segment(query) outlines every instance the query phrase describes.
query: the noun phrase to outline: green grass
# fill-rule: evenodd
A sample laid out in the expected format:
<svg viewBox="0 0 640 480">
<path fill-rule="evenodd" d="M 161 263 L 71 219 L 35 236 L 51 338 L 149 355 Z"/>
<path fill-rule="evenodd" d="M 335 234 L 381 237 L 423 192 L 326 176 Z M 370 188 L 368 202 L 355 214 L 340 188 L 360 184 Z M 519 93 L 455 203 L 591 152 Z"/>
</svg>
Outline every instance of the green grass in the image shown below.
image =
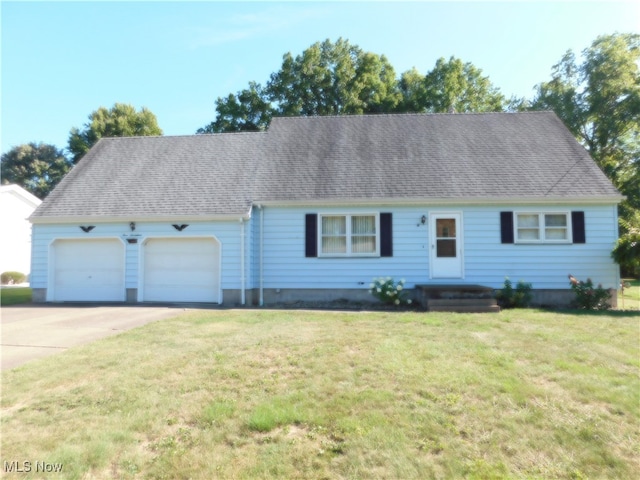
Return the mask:
<svg viewBox="0 0 640 480">
<path fill-rule="evenodd" d="M 628 280 L 624 282 L 631 285 L 623 291 L 618 291 L 618 309 L 623 310 L 633 310 L 640 311 L 640 280 Z"/>
<path fill-rule="evenodd" d="M 556 313 L 533 310 L 513 310 L 495 314 L 223 310 L 186 313 L 174 319 L 155 323 L 3 373 L 1 406 L 2 460 L 63 463 L 63 472 L 50 478 L 142 478 L 149 479 L 272 478 L 524 478 L 528 479 L 633 478 L 640 468 L 639 351 L 640 315 L 631 312 L 601 313 Z M 7 478 L 42 478 L 43 473 L 8 474 Z"/>
<path fill-rule="evenodd" d="M 14 287 L 10 288 L 4 288 L 0 289 L 0 306 L 6 306 L 18 304 L 30 303 L 32 299 L 32 292 L 31 288 L 27 287 Z"/>
</svg>

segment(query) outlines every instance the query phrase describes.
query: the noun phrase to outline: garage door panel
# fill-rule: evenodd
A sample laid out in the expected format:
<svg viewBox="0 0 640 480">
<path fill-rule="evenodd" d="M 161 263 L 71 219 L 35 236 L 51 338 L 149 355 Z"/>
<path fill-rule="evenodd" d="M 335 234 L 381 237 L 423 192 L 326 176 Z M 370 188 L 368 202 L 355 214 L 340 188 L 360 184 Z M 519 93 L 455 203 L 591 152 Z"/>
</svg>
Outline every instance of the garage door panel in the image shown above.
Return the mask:
<svg viewBox="0 0 640 480">
<path fill-rule="evenodd" d="M 220 252 L 219 243 L 213 238 L 183 238 L 179 239 L 149 239 L 144 246 L 143 301 L 202 302 L 219 303 L 219 263 Z"/>
<path fill-rule="evenodd" d="M 98 240 L 58 240 L 54 242 L 52 251 L 53 275 L 53 301 L 124 301 L 125 297 L 124 274 L 124 245 L 118 239 L 102 239 Z"/>
</svg>

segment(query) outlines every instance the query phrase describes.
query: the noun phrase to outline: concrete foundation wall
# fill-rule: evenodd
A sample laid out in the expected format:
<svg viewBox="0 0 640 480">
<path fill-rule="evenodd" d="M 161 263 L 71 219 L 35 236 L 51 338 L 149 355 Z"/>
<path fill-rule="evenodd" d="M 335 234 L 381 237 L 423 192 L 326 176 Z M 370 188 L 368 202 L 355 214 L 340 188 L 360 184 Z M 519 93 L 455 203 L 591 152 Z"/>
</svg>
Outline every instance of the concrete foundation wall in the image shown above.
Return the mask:
<svg viewBox="0 0 640 480">
<path fill-rule="evenodd" d="M 47 294 L 47 289 L 45 288 L 32 288 L 32 299 L 33 303 L 44 303 L 46 302 Z"/>
<path fill-rule="evenodd" d="M 126 291 L 126 302 L 129 303 L 137 303 L 138 299 L 138 289 L 136 288 L 127 288 Z"/>
<path fill-rule="evenodd" d="M 575 294 L 573 290 L 545 289 L 534 289 L 532 292 L 533 297 L 531 306 L 538 307 L 566 308 L 570 307 L 575 298 Z M 609 290 L 611 297 L 610 304 L 613 308 L 617 308 L 617 292 L 614 288 Z"/>
<path fill-rule="evenodd" d="M 379 302 L 365 289 L 263 289 L 263 296 L 265 306 L 301 302 L 328 302 L 340 300 L 346 300 L 365 303 L 375 303 Z M 568 308 L 575 298 L 574 291 L 565 289 L 535 289 L 531 291 L 533 297 L 531 306 L 536 307 Z M 228 307 L 241 306 L 241 289 L 223 289 L 223 305 Z M 259 289 L 246 289 L 245 294 L 245 306 L 259 306 L 260 293 Z M 43 288 L 32 288 L 32 298 L 34 303 L 45 303 L 47 290 Z M 137 289 L 126 289 L 126 303 L 137 303 Z M 617 308 L 617 290 L 611 289 L 611 302 L 612 308 Z M 413 290 L 406 291 L 415 302 L 417 298 L 417 292 Z"/>
<path fill-rule="evenodd" d="M 353 302 L 375 303 L 379 302 L 365 289 L 264 289 L 263 295 L 265 305 L 293 303 L 302 301 L 307 302 L 328 302 L 346 299 Z M 569 308 L 575 299 L 574 291 L 567 289 L 533 289 L 532 294 L 532 307 Z M 259 290 L 255 289 L 251 294 L 247 293 L 247 305 L 257 305 L 259 301 Z M 611 302 L 612 308 L 617 308 L 617 292 L 611 289 Z M 417 301 L 418 295 L 414 289 L 407 292 L 412 300 Z M 225 296 L 225 304 L 227 303 Z"/>
<path fill-rule="evenodd" d="M 288 303 L 292 303 L 300 301 L 315 302 L 327 302 L 346 299 L 347 300 L 361 302 L 378 302 L 366 289 L 349 289 L 345 288 L 341 289 L 276 289 L 270 288 L 264 290 L 264 305 Z"/>
</svg>

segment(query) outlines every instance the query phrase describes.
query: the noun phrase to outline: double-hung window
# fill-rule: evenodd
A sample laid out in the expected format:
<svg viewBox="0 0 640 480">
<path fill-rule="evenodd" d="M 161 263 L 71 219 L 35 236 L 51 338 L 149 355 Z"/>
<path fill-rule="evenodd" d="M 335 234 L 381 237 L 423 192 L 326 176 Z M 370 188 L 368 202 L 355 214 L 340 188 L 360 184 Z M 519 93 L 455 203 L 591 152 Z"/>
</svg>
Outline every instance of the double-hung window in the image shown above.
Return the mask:
<svg viewBox="0 0 640 480">
<path fill-rule="evenodd" d="M 379 256 L 379 216 L 375 214 L 321 214 L 319 232 L 320 256 Z"/>
<path fill-rule="evenodd" d="M 515 238 L 517 243 L 571 243 L 571 214 L 564 212 L 561 213 L 516 213 L 515 230 Z"/>
</svg>

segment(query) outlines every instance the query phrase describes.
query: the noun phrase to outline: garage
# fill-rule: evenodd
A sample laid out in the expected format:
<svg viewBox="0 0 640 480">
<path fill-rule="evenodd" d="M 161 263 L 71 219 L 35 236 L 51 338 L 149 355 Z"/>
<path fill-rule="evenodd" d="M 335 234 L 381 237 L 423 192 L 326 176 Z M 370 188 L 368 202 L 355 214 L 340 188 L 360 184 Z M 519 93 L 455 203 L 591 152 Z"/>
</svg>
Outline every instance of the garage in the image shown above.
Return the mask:
<svg viewBox="0 0 640 480">
<path fill-rule="evenodd" d="M 145 241 L 143 247 L 143 268 L 142 301 L 181 302 L 197 302 L 220 303 L 220 244 L 215 238 L 153 238 Z"/>
<path fill-rule="evenodd" d="M 49 300 L 58 302 L 69 301 L 125 301 L 125 252 L 123 242 L 118 239 L 71 239 L 55 240 L 51 247 L 51 278 L 49 294 Z"/>
</svg>

